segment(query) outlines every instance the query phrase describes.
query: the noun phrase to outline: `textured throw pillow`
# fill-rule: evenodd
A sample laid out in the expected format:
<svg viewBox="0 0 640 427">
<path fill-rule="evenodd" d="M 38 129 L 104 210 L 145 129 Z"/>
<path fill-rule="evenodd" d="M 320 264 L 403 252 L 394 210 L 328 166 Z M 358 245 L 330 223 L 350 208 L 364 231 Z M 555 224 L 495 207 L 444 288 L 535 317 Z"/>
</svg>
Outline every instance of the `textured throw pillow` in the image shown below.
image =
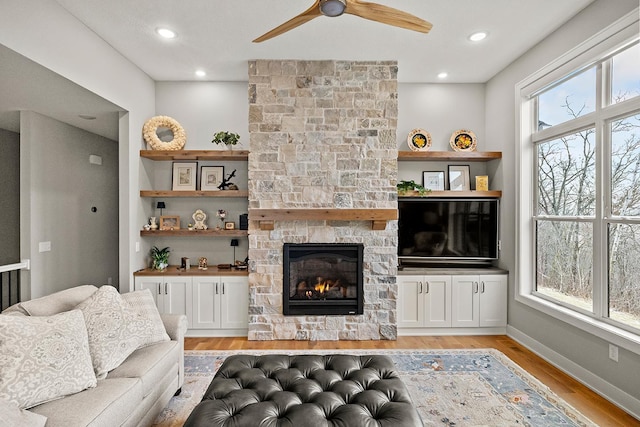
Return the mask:
<svg viewBox="0 0 640 427">
<path fill-rule="evenodd" d="M 155 343 L 170 340 L 163 323 L 153 297 L 149 289 L 136 291 L 122 294 L 121 296 L 124 302 L 139 316 L 148 321 L 150 325 L 146 335 L 140 337 L 141 341 L 140 348 Z"/>
<path fill-rule="evenodd" d="M 83 312 L 88 334 L 89 347 L 95 373 L 98 379 L 105 379 L 108 372 L 116 368 L 134 351 L 138 348 L 151 327 L 151 322 L 139 316 L 122 300 L 121 296 L 113 286 L 101 286 L 91 297 L 81 303 L 76 307 Z"/>
<path fill-rule="evenodd" d="M 21 302 L 20 305 L 30 316 L 47 316 L 71 310 L 77 305 L 92 295 L 98 288 L 93 285 L 80 285 L 45 296 L 27 301 Z"/>
<path fill-rule="evenodd" d="M 47 417 L 20 408 L 16 405 L 4 399 L 0 399 L 0 427 L 45 427 Z"/>
<path fill-rule="evenodd" d="M 80 311 L 74 310 L 47 317 L 40 317 L 5 315 L 0 315 L 0 398 L 14 403 L 24 409 L 96 386 L 96 380 L 89 351 L 87 333 L 83 316 Z"/>
</svg>

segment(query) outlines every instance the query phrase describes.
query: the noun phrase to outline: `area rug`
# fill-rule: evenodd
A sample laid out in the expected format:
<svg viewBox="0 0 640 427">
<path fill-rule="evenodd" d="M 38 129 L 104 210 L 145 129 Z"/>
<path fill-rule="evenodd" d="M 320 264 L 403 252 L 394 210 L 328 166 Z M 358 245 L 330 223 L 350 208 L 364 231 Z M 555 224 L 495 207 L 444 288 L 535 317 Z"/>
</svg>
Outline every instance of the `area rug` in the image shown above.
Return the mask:
<svg viewBox="0 0 640 427">
<path fill-rule="evenodd" d="M 218 368 L 226 357 L 238 353 L 255 355 L 264 354 L 382 354 L 392 358 L 399 374 L 408 388 L 425 426 L 490 426 L 494 427 L 507 426 L 555 427 L 562 426 L 597 426 L 503 354 L 495 349 L 473 349 L 469 350 L 306 350 L 294 351 L 258 350 L 228 351 L 185 351 L 185 382 L 180 395 L 173 398 L 156 420 L 154 425 L 160 427 L 178 427 L 182 425 L 192 410 L 200 401 Z"/>
</svg>

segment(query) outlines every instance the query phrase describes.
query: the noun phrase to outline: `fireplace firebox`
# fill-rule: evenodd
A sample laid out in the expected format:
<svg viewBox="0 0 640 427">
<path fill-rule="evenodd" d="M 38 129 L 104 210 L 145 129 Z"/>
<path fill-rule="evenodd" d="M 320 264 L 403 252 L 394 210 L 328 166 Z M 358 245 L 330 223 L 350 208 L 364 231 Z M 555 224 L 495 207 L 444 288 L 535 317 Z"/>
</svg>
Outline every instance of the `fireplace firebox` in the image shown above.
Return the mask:
<svg viewBox="0 0 640 427">
<path fill-rule="evenodd" d="M 320 244 L 314 243 L 302 244 L 284 243 L 283 263 L 283 315 L 352 315 L 363 314 L 363 244 Z"/>
</svg>

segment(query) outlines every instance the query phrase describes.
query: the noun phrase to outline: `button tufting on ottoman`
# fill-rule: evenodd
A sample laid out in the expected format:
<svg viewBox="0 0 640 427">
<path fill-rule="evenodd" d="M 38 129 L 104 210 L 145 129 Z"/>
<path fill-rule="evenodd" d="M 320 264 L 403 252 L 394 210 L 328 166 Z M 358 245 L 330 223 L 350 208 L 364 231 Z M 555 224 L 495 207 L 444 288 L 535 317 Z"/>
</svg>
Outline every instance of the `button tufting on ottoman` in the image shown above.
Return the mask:
<svg viewBox="0 0 640 427">
<path fill-rule="evenodd" d="M 410 427 L 423 425 L 413 405 L 407 389 L 400 379 L 390 358 L 378 355 L 365 356 L 343 355 L 264 355 L 260 356 L 236 355 L 226 359 L 208 388 L 202 400 L 191 413 L 184 426 L 219 426 L 252 427 L 284 426 L 299 427 L 341 426 L 345 427 L 374 426 Z"/>
</svg>

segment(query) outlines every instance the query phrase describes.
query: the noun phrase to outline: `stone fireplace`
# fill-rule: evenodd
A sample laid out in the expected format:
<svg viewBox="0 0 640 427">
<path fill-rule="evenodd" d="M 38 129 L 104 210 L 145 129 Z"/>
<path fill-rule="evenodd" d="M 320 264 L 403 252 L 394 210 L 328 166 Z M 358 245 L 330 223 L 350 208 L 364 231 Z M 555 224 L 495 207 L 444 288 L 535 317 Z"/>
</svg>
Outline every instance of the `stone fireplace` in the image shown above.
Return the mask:
<svg viewBox="0 0 640 427">
<path fill-rule="evenodd" d="M 363 314 L 363 244 L 309 243 L 299 244 L 293 243 L 285 243 L 283 250 L 283 315 L 352 315 Z"/>
<path fill-rule="evenodd" d="M 396 138 L 397 114 L 397 64 L 393 61 L 324 61 L 258 60 L 249 63 L 249 120 L 250 142 L 248 187 L 249 191 L 249 284 L 250 290 L 248 339 L 253 340 L 295 339 L 300 340 L 345 340 L 396 339 L 397 221 L 392 217 L 377 222 L 376 212 L 396 212 L 397 149 Z M 283 272 L 284 244 L 334 244 L 362 245 L 362 314 L 326 315 L 322 314 L 284 315 Z M 262 221 L 261 212 L 271 213 L 270 221 Z"/>
</svg>

